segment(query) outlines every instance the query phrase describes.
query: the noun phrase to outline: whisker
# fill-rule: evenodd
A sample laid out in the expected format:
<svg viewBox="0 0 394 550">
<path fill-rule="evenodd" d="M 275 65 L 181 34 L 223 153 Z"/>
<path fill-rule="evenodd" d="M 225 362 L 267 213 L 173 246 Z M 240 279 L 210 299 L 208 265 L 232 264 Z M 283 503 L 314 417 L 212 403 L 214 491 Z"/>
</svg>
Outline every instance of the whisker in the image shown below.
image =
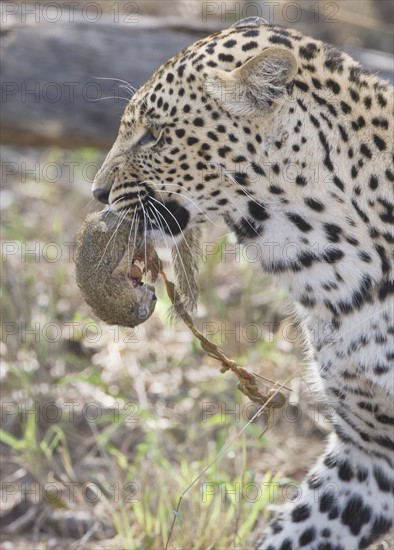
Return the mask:
<svg viewBox="0 0 394 550">
<path fill-rule="evenodd" d="M 95 200 L 93 196 L 86 204 L 86 205 L 83 206 L 83 209 L 87 209 L 93 202 Z"/>
<path fill-rule="evenodd" d="M 148 201 L 151 205 L 150 200 L 151 200 L 155 201 L 166 209 L 175 221 L 186 243 L 186 245 L 190 252 L 192 253 L 192 252 L 188 244 L 183 231 L 178 221 L 172 212 L 162 203 L 153 197 L 149 197 Z M 172 235 L 172 233 L 167 223 L 167 227 L 171 233 Z"/>
<path fill-rule="evenodd" d="M 147 229 L 146 216 L 146 212 L 142 201 L 140 197 L 138 197 L 142 209 L 144 220 L 144 259 L 145 265 L 146 267 L 148 262 L 147 257 Z"/>
<path fill-rule="evenodd" d="M 120 226 L 124 220 L 128 212 L 129 211 L 126 211 L 123 216 L 121 216 L 117 225 L 113 233 L 107 243 L 104 250 L 101 258 L 96 267 L 96 271 L 98 269 L 102 262 L 105 256 L 106 250 L 107 252 L 108 247 L 112 240 L 115 236 Z"/>
<path fill-rule="evenodd" d="M 170 191 L 159 189 L 159 186 L 153 181 L 148 180 L 142 183 L 147 183 L 153 185 L 159 193 L 165 193 L 177 195 L 187 200 L 200 211 L 209 222 L 213 225 L 217 227 L 224 227 L 213 220 L 203 211 L 199 205 L 190 198 L 180 193 L 174 191 Z M 178 187 L 178 184 L 165 183 L 161 183 L 160 185 L 173 186 Z M 185 189 L 185 191 L 191 194 L 195 198 L 194 194 L 190 191 Z"/>
<path fill-rule="evenodd" d="M 122 79 L 113 77 L 99 77 L 91 76 L 90 78 L 96 79 L 99 80 L 108 80 L 117 81 L 125 85 L 124 87 L 134 94 L 138 89 L 139 88 L 135 87 L 130 83 Z"/>
<path fill-rule="evenodd" d="M 132 94 L 129 99 L 131 99 L 132 95 L 137 91 L 137 89 L 129 86 L 125 84 L 126 85 L 119 85 L 119 88 L 131 93 Z"/>
<path fill-rule="evenodd" d="M 154 220 L 157 224 L 162 237 L 165 242 L 166 247 L 170 249 L 171 248 L 168 244 L 167 239 L 168 235 L 166 234 L 163 226 L 161 220 L 157 218 L 156 214 L 156 210 L 153 204 L 151 207 L 150 214 L 152 214 L 154 218 Z"/>
<path fill-rule="evenodd" d="M 168 225 L 169 224 L 166 224 L 174 243 L 174 245 L 177 251 L 178 257 L 186 278 L 190 293 L 193 297 L 194 293 L 194 292 L 190 284 L 189 279 L 188 273 L 186 269 L 175 238 L 171 231 L 171 230 Z M 166 223 L 164 216 L 156 209 L 153 207 L 155 206 L 150 203 L 149 198 L 148 201 L 151 205 L 152 209 L 154 209 L 159 216 L 163 219 L 164 223 Z M 187 246 L 191 254 L 193 254 L 193 253 L 188 245 Z"/>
<path fill-rule="evenodd" d="M 149 216 L 150 215 L 147 215 L 151 228 L 151 233 L 153 238 L 155 251 L 156 249 L 157 251 L 158 245 L 156 238 L 152 220 L 151 219 Z M 159 227 L 159 230 L 164 238 L 165 236 L 165 234 L 163 230 Z"/>
<path fill-rule="evenodd" d="M 129 99 L 125 97 L 121 96 L 117 96 L 113 95 L 115 96 L 108 96 L 100 98 L 92 99 L 88 101 L 91 102 L 96 102 L 109 99 L 116 100 L 120 99 L 126 101 L 124 102 L 129 102 Z"/>
<path fill-rule="evenodd" d="M 106 215 L 108 215 L 108 212 L 120 212 L 113 209 L 113 206 L 122 200 L 121 196 L 120 198 L 116 199 L 114 202 L 109 205 L 106 211 Z M 127 210 L 131 207 L 127 207 L 125 209 Z"/>
<path fill-rule="evenodd" d="M 131 238 L 132 231 L 133 229 L 137 214 L 136 210 L 134 210 L 134 212 L 132 220 L 130 226 L 128 238 L 128 252 L 127 250 L 128 258 L 128 266 L 129 268 L 132 262 L 132 258 L 130 258 Z M 134 256 L 135 249 L 135 245 L 133 248 L 133 254 Z"/>
<path fill-rule="evenodd" d="M 242 190 L 244 194 L 250 198 L 251 200 L 257 204 L 259 204 L 258 200 L 252 195 L 243 187 L 238 183 L 232 175 L 221 163 L 217 163 L 213 161 L 207 163 L 219 169 L 219 171 L 224 173 L 224 175 L 228 177 L 232 183 L 233 183 Z M 268 204 L 273 204 L 276 202 L 274 201 L 264 201 Z"/>
<path fill-rule="evenodd" d="M 137 239 L 138 229 L 140 222 L 140 217 L 137 213 L 137 218 L 134 231 L 133 245 L 133 249 L 135 249 L 137 244 Z"/>
</svg>

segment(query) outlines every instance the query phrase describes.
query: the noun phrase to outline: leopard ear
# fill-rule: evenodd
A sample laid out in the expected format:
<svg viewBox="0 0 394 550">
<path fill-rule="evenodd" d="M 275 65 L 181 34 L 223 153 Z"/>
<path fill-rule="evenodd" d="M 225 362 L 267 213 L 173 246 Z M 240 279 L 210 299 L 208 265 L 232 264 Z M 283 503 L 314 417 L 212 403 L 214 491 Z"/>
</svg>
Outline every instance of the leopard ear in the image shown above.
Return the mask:
<svg viewBox="0 0 394 550">
<path fill-rule="evenodd" d="M 293 79 L 297 71 L 297 63 L 295 57 L 289 50 L 280 48 L 268 48 L 261 53 L 253 57 L 241 66 L 230 72 L 219 70 L 213 71 L 205 83 L 207 92 L 221 102 L 223 107 L 231 113 L 237 115 L 253 116 L 266 115 L 279 105 L 281 99 L 286 96 L 287 91 L 286 87 Z"/>
</svg>

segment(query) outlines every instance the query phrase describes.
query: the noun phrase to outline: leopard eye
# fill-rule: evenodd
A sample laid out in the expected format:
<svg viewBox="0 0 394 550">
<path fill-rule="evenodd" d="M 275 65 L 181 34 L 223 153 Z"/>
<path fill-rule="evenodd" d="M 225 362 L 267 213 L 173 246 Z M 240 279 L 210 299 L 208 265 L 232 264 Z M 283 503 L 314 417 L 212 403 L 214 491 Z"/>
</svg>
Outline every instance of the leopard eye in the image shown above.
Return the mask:
<svg viewBox="0 0 394 550">
<path fill-rule="evenodd" d="M 163 131 L 161 128 L 154 126 L 150 127 L 152 128 L 147 128 L 145 133 L 141 138 L 138 143 L 140 145 L 152 145 L 158 142 L 161 137 Z"/>
</svg>

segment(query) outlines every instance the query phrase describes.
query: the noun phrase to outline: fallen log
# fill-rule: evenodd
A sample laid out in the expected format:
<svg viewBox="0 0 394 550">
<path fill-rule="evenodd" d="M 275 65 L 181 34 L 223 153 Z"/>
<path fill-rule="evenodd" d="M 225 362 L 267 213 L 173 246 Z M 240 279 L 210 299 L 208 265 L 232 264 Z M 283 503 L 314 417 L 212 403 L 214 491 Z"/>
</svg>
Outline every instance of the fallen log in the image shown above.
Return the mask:
<svg viewBox="0 0 394 550">
<path fill-rule="evenodd" d="M 1 141 L 8 144 L 42 146 L 51 145 L 70 148 L 87 146 L 108 149 L 116 137 L 121 115 L 133 88 L 141 86 L 161 64 L 174 54 L 201 37 L 210 33 L 211 29 L 197 31 L 193 26 L 180 28 L 167 22 L 158 26 L 155 18 L 139 19 L 137 24 L 110 21 L 104 18 L 94 24 L 81 20 L 76 14 L 73 23 L 65 22 L 13 23 L 3 26 L 1 46 L 1 94 L 2 100 Z"/>
</svg>

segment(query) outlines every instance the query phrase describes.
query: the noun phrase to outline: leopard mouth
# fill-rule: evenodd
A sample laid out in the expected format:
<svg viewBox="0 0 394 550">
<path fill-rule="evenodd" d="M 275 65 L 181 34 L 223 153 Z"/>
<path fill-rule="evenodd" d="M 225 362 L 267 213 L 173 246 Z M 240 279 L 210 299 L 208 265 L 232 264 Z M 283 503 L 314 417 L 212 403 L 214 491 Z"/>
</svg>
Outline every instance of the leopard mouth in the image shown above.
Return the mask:
<svg viewBox="0 0 394 550">
<path fill-rule="evenodd" d="M 186 228 L 190 220 L 190 212 L 176 201 L 170 200 L 162 202 L 147 199 L 146 211 L 152 224 L 152 228 L 164 231 L 167 234 L 171 236 L 176 236 L 183 232 Z"/>
<path fill-rule="evenodd" d="M 152 229 L 157 230 L 171 236 L 177 236 L 185 230 L 190 220 L 190 212 L 182 205 L 178 201 L 171 199 L 163 201 L 161 196 L 146 184 L 140 183 L 133 184 L 129 183 L 123 183 L 118 187 L 116 191 L 124 189 L 123 193 L 117 194 L 111 202 L 114 212 L 127 218 L 132 219 L 138 214 L 140 225 L 148 230 Z"/>
</svg>

